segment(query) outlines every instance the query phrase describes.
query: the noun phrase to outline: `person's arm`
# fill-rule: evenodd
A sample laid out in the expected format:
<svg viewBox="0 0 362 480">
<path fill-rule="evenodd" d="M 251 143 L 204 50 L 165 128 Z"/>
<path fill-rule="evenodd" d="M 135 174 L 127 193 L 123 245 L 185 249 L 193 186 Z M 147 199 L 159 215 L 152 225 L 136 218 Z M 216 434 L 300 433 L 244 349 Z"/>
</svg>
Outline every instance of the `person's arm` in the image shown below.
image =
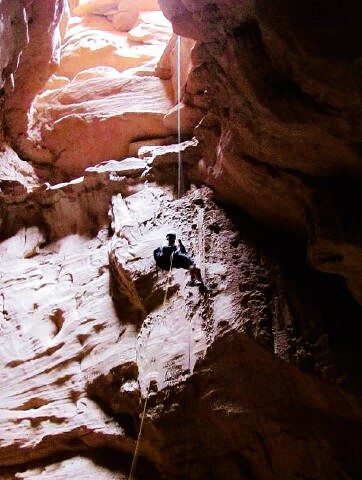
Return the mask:
<svg viewBox="0 0 362 480">
<path fill-rule="evenodd" d="M 186 254 L 186 250 L 185 247 L 180 239 L 178 240 L 180 252 L 184 254 Z"/>
</svg>

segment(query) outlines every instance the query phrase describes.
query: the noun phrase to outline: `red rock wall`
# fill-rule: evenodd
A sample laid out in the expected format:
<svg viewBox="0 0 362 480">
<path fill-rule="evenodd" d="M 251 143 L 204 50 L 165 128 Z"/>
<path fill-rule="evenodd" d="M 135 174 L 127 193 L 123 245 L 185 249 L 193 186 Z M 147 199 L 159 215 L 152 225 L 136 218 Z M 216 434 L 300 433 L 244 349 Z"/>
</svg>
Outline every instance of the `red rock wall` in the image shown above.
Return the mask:
<svg viewBox="0 0 362 480">
<path fill-rule="evenodd" d="M 1 51 L 0 60 L 1 80 L 0 84 L 2 89 L 7 81 L 12 85 L 14 81 L 13 75 L 18 66 L 20 53 L 27 43 L 28 29 L 26 18 L 26 10 L 23 2 L 12 2 L 10 6 L 9 2 L 3 2 L 0 4 L 1 26 L 2 35 L 1 42 Z M 3 138 L 3 128 L 1 128 L 1 138 Z"/>
<path fill-rule="evenodd" d="M 203 160 L 200 164 L 199 176 L 217 191 L 223 199 L 241 207 L 255 217 L 277 228 L 295 232 L 308 238 L 310 260 L 314 267 L 344 276 L 355 298 L 362 302 L 361 241 L 361 179 L 362 173 L 361 150 L 361 59 L 362 31 L 360 27 L 362 8 L 360 1 L 337 2 L 320 0 L 315 2 L 280 0 L 271 2 L 258 0 L 241 1 L 225 0 L 206 1 L 192 0 L 160 0 L 160 5 L 173 24 L 175 32 L 198 40 L 193 53 L 194 69 L 190 74 L 187 90 L 190 103 L 208 105 L 209 114 L 195 131 L 203 149 Z"/>
<path fill-rule="evenodd" d="M 141 399 L 152 382 L 135 476 L 140 480 L 190 478 L 224 480 L 360 479 L 361 475 L 361 344 L 360 310 L 338 278 L 310 270 L 294 234 L 309 244 L 310 257 L 315 267 L 344 276 L 356 298 L 360 299 L 359 179 L 360 117 L 358 4 L 317 3 L 219 0 L 159 0 L 177 31 L 197 41 L 184 99 L 186 103 L 208 111 L 195 132 L 200 144 L 143 149 L 143 159 L 113 160 L 85 170 L 83 176 L 68 183 L 41 185 L 28 160 L 42 156 L 26 142 L 29 106 L 56 65 L 56 33 L 62 2 L 36 0 L 27 3 L 25 18 L 21 2 L 1 3 L 6 35 L 1 63 L 5 82 L 5 133 L 18 153 L 6 146 L 0 158 L 1 188 L 0 298 L 1 362 L 0 478 L 68 478 L 109 480 L 128 476 L 140 425 Z M 207 296 L 187 286 L 187 273 L 178 269 L 170 278 L 155 270 L 152 253 L 171 224 L 176 226 L 205 274 L 208 290 Z M 263 223 L 258 225 L 234 208 L 232 214 L 215 204 L 208 189 L 193 189 L 178 201 L 165 185 L 175 180 L 179 148 L 193 181 L 209 183 L 223 200 L 242 208 Z M 275 233 L 276 228 L 294 233 L 293 239 Z"/>
<path fill-rule="evenodd" d="M 7 134 L 11 139 L 17 150 L 24 150 L 23 144 L 26 138 L 27 124 L 27 117 L 31 103 L 36 95 L 44 85 L 55 68 L 58 60 L 59 36 L 57 32 L 60 19 L 64 6 L 64 0 L 51 0 L 46 2 L 39 0 L 33 0 L 29 2 L 24 2 L 26 14 L 23 27 L 28 33 L 29 44 L 24 37 L 19 47 L 21 54 L 18 67 L 14 69 L 14 86 L 7 82 L 4 108 Z M 13 2 L 19 6 L 23 2 Z"/>
</svg>

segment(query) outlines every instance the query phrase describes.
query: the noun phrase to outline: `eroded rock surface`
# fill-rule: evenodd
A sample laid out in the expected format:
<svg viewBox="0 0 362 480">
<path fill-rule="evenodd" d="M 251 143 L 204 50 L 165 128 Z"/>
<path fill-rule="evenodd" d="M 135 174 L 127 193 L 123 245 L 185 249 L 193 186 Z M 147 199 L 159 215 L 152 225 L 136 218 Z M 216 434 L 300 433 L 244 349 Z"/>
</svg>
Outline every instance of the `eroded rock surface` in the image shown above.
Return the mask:
<svg viewBox="0 0 362 480">
<path fill-rule="evenodd" d="M 0 477 L 5 480 L 32 479 L 96 478 L 101 480 L 128 479 L 144 406 L 145 414 L 134 478 L 139 480 L 218 479 L 359 479 L 361 475 L 361 311 L 338 275 L 345 278 L 350 292 L 360 300 L 361 273 L 360 202 L 360 52 L 359 3 L 352 1 L 342 7 L 319 1 L 310 6 L 302 2 L 159 0 L 176 31 L 192 38 L 172 38 L 161 56 L 170 28 L 153 1 L 73 0 L 66 6 L 63 1 L 0 2 L 0 64 L 5 95 L 1 135 L 0 170 L 0 364 Z M 155 268 L 152 253 L 172 227 L 200 266 L 208 291 L 187 286 L 188 272 L 174 269 L 170 275 Z M 234 207 L 217 204 L 211 192 L 199 186 L 205 182 Z M 309 270 L 305 256 L 307 242 L 311 264 L 327 274 Z M 235 204 L 264 223 L 264 227 L 235 209 Z M 274 229 L 296 233 L 303 239 L 275 233 Z M 181 160 L 183 182 L 177 185 Z M 180 77 L 175 76 L 180 51 Z"/>
<path fill-rule="evenodd" d="M 103 65 L 115 68 L 119 71 L 123 71 L 129 68 L 148 69 L 151 73 L 163 51 L 171 35 L 171 25 L 160 12 L 144 12 L 139 19 L 137 30 L 126 33 L 122 28 L 116 29 L 103 15 L 87 15 L 79 17 L 70 17 L 64 37 L 61 49 L 60 65 L 57 69 L 57 74 L 71 78 L 83 70 Z"/>
<path fill-rule="evenodd" d="M 122 76 L 115 70 L 109 69 L 87 79 L 83 77 L 74 79 L 69 85 L 61 89 L 46 92 L 37 99 L 32 123 L 31 136 L 38 140 L 48 153 L 44 159 L 44 152 L 37 156 L 34 151 L 34 160 L 47 163 L 55 167 L 67 178 L 71 178 L 80 175 L 86 168 L 102 161 L 127 157 L 130 143 L 141 139 L 166 137 L 175 132 L 164 124 L 163 117 L 173 105 L 172 94 L 170 82 L 156 77 Z"/>
<path fill-rule="evenodd" d="M 103 161 L 126 158 L 132 142 L 148 141 L 169 144 L 169 135 L 178 133 L 177 117 L 174 107 L 183 94 L 186 78 L 190 65 L 190 51 L 193 41 L 182 41 L 182 78 L 181 90 L 177 91 L 177 55 L 174 38 L 164 54 L 165 47 L 170 39 L 173 30 L 154 1 L 141 4 L 119 3 L 82 2 L 76 9 L 74 4 L 64 11 L 60 31 L 58 25 L 64 3 L 60 1 L 37 7 L 37 2 L 32 2 L 26 7 L 3 12 L 6 18 L 20 15 L 19 24 L 25 33 L 18 37 L 16 48 L 5 50 L 2 62 L 7 90 L 5 106 L 7 135 L 14 150 L 23 158 L 31 159 L 40 178 L 53 184 L 79 176 L 88 167 Z M 181 134 L 191 136 L 193 128 L 201 118 L 202 112 L 189 107 L 182 115 L 183 123 Z M 115 26 L 111 16 L 117 16 L 113 10 L 136 13 L 135 28 L 127 32 L 121 25 Z M 32 64 L 37 73 L 36 79 L 31 71 Z M 162 56 L 162 67 L 156 67 Z M 81 15 L 77 17 L 71 16 L 71 12 Z M 31 36 L 33 42 L 27 43 Z"/>
<path fill-rule="evenodd" d="M 15 22 L 25 33 L 18 41 L 17 49 L 8 68 L 8 74 L 10 78 L 5 85 L 5 101 L 3 109 L 5 113 L 5 123 L 1 126 L 6 128 L 9 139 L 17 153 L 23 153 L 27 140 L 28 113 L 35 97 L 41 90 L 56 67 L 59 58 L 60 36 L 58 27 L 64 4 L 63 0 L 53 0 L 46 2 L 39 0 L 28 2 L 11 2 L 17 4 L 19 12 Z M 8 17 L 7 5 L 3 4 L 4 12 L 4 18 Z"/>
<path fill-rule="evenodd" d="M 160 0 L 161 7 L 173 24 L 175 32 L 195 39 L 197 43 L 193 51 L 194 66 L 187 81 L 186 96 L 189 105 L 206 105 L 209 113 L 195 133 L 203 149 L 203 160 L 200 164 L 200 175 L 226 200 L 241 207 L 265 223 L 307 236 L 310 248 L 310 260 L 314 267 L 343 276 L 356 299 L 362 302 L 361 219 L 361 118 L 362 96 L 360 79 L 362 38 L 358 19 L 362 16 L 361 3 L 357 0 L 348 2 L 348 6 L 321 0 L 308 5 L 300 1 L 281 0 L 276 2 L 252 1 L 247 2 L 216 0 L 211 3 L 197 0 Z M 325 228 L 321 218 L 329 218 L 329 228 Z"/>
<path fill-rule="evenodd" d="M 2 433 L 1 464 L 5 475 L 17 463 L 23 472 L 14 478 L 36 478 L 37 470 L 27 469 L 28 462 L 35 459 L 43 465 L 40 474 L 78 471 L 79 460 L 65 460 L 46 468 L 50 456 L 56 454 L 83 454 L 95 459 L 99 456 L 103 468 L 112 455 L 120 455 L 115 468 L 126 476 L 133 452 L 142 407 L 140 400 L 152 387 L 142 440 L 137 478 L 181 478 L 189 453 L 194 460 L 188 467 L 195 478 L 205 478 L 206 473 L 222 479 L 230 471 L 236 479 L 239 462 L 262 478 L 271 478 L 274 467 L 280 472 L 281 456 L 280 449 L 291 448 L 294 433 L 288 419 L 273 413 L 284 390 L 295 391 L 281 411 L 325 410 L 339 419 L 326 429 L 322 418 L 317 425 L 318 439 L 305 425 L 297 447 L 282 471 L 307 475 L 303 457 L 311 442 L 320 441 L 325 445 L 322 460 L 315 455 L 316 468 L 322 471 L 326 463 L 330 465 L 325 478 L 333 471 L 347 472 L 347 461 L 358 467 L 358 461 L 351 446 L 359 432 L 357 419 L 362 415 L 357 399 L 300 371 L 298 367 L 323 377 L 333 378 L 349 388 L 358 388 L 358 353 L 351 351 L 347 371 L 333 345 L 332 338 L 338 332 L 320 326 L 328 305 L 300 286 L 305 281 L 317 288 L 307 272 L 284 269 L 282 260 L 260 238 L 247 219 L 230 219 L 211 199 L 209 192 L 196 189 L 178 201 L 167 189 L 147 184 L 129 196 L 113 195 L 110 227 L 101 228 L 96 236 L 69 235 L 49 244 L 39 228 L 28 230 L 2 243 L 2 332 L 7 345 L 2 351 Z M 206 294 L 187 286 L 188 272 L 177 270 L 170 276 L 155 269 L 152 254 L 171 226 L 176 229 L 200 267 L 209 289 Z M 342 432 L 351 421 L 352 435 L 343 448 L 343 460 L 336 466 L 329 455 L 340 448 L 331 431 Z M 351 329 L 357 314 L 346 297 L 345 304 L 335 303 L 337 317 L 341 308 L 349 309 Z M 208 441 L 212 436 L 214 448 L 221 452 L 222 463 L 215 465 Z M 223 422 L 226 438 L 231 430 L 228 421 L 231 414 L 234 431 L 232 444 L 221 434 L 219 422 Z M 300 320 L 316 310 L 317 303 L 320 309 L 320 318 L 303 324 Z M 256 458 L 245 453 L 261 434 L 263 447 L 255 445 Z M 276 429 L 283 429 L 285 423 L 287 430 L 277 442 L 272 441 Z M 110 473 L 99 471 L 100 478 L 109 478 Z M 267 385 L 272 393 L 264 401 Z M 230 378 L 223 372 L 226 360 Z M 308 303 L 299 303 L 303 296 L 309 297 Z M 297 419 L 293 428 L 300 429 Z"/>
</svg>

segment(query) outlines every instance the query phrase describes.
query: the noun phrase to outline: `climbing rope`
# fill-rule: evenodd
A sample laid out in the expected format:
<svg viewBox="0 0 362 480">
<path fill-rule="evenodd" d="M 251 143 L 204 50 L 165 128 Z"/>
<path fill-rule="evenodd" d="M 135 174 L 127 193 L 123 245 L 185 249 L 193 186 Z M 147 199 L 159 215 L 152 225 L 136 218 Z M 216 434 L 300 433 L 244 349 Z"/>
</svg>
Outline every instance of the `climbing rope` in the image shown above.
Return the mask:
<svg viewBox="0 0 362 480">
<path fill-rule="evenodd" d="M 205 279 L 205 254 L 204 231 L 204 212 L 202 208 L 198 208 L 198 246 L 200 263 L 200 267 L 203 279 Z M 141 419 L 140 427 L 137 439 L 130 472 L 128 480 L 132 480 L 137 461 L 141 436 L 144 422 L 149 394 L 150 385 L 149 384 L 147 391 L 142 414 Z M 191 375 L 192 326 L 192 316 L 190 316 L 189 324 L 187 362 L 188 360 L 188 371 Z M 166 303 L 170 284 L 171 274 L 173 264 L 174 252 L 170 256 L 170 266 L 168 271 L 165 292 L 162 306 L 164 307 Z M 187 436 L 186 463 L 185 472 L 185 480 L 188 478 L 190 447 L 190 437 L 188 431 Z M 189 404 L 188 400 L 187 404 Z"/>
<path fill-rule="evenodd" d="M 205 283 L 206 270 L 205 265 L 205 243 L 204 238 L 205 240 L 204 225 L 204 211 L 202 208 L 198 208 L 198 246 L 199 252 L 200 268 L 202 277 Z"/>
<path fill-rule="evenodd" d="M 137 461 L 140 442 L 146 411 L 147 404 L 149 396 L 149 387 L 148 387 L 146 396 L 145 400 L 142 414 L 141 419 L 140 427 L 137 439 L 133 458 L 130 473 L 128 479 L 128 480 L 132 480 Z"/>
<path fill-rule="evenodd" d="M 206 280 L 206 275 L 205 252 L 205 240 L 204 217 L 204 212 L 203 208 L 198 208 L 197 216 L 198 234 L 198 251 L 199 265 L 201 272 L 202 278 L 205 283 Z M 186 447 L 186 454 L 185 479 L 186 480 L 188 479 L 189 469 L 189 462 L 191 446 L 190 435 L 190 431 L 188 428 L 187 432 Z M 188 369 L 191 376 L 191 366 L 192 332 L 192 316 L 190 317 L 189 328 L 188 355 Z M 191 419 L 191 402 L 190 391 L 187 394 L 187 404 L 189 409 L 188 415 Z"/>
<path fill-rule="evenodd" d="M 189 465 L 190 449 L 191 449 L 190 444 L 190 430 L 188 427 L 186 434 L 186 453 L 185 476 L 185 480 L 187 480 L 188 476 Z M 189 327 L 188 350 L 188 370 L 190 376 L 191 374 L 191 356 L 192 334 L 192 314 L 189 321 Z M 186 411 L 187 413 L 185 417 L 190 418 L 191 415 L 189 410 L 190 408 L 190 393 L 187 389 L 186 394 Z"/>
<path fill-rule="evenodd" d="M 178 173 L 177 178 L 178 194 L 178 198 L 181 198 L 184 192 L 182 175 L 181 140 L 181 38 L 179 34 L 177 37 L 177 141 L 179 146 L 178 151 Z M 143 425 L 146 414 L 147 405 L 149 394 L 150 384 L 147 389 L 147 392 L 141 418 L 140 428 L 138 434 L 130 472 L 128 480 L 132 480 L 136 466 Z M 200 262 L 202 266 L 202 276 L 205 277 L 205 247 L 203 239 L 203 211 L 201 208 L 198 213 L 199 236 L 198 240 L 200 256 Z M 188 370 L 191 375 L 191 354 L 192 332 L 192 317 L 190 317 L 189 328 L 188 357 Z M 162 306 L 164 307 L 166 303 L 170 282 L 173 259 L 173 252 L 170 258 L 170 267 L 168 272 L 165 293 Z M 189 455 L 190 445 L 189 436 L 187 439 L 187 453 L 185 475 L 187 480 L 188 474 Z"/>
<path fill-rule="evenodd" d="M 174 252 L 172 252 L 170 259 L 170 266 L 167 277 L 167 280 L 163 304 L 162 306 L 164 307 L 167 300 L 168 290 L 169 290 L 171 274 L 173 262 Z"/>
<path fill-rule="evenodd" d="M 177 119 L 178 141 L 178 198 L 182 198 L 184 187 L 183 189 L 182 169 L 181 146 L 180 148 L 181 140 L 181 38 L 179 35 L 177 38 Z"/>
<path fill-rule="evenodd" d="M 140 442 L 143 426 L 144 421 L 146 413 L 147 404 L 149 396 L 150 384 L 147 389 L 144 405 L 141 417 L 140 427 L 137 439 L 133 458 L 131 466 L 130 474 L 129 475 L 128 480 L 132 480 L 137 461 L 139 449 Z M 164 307 L 167 300 L 167 296 L 170 284 L 170 280 L 173 262 L 174 253 L 172 253 L 170 259 L 170 267 L 168 272 L 165 293 L 163 301 L 163 305 Z"/>
<path fill-rule="evenodd" d="M 198 217 L 197 221 L 198 227 L 198 251 L 199 263 L 202 277 L 205 282 L 206 271 L 205 264 L 205 254 L 204 231 L 204 211 L 202 208 L 198 208 Z M 189 476 L 189 463 L 191 446 L 190 435 L 190 429 L 187 429 L 186 438 L 186 457 L 185 474 L 184 479 L 187 480 Z M 193 318 L 191 314 L 189 321 L 188 355 L 188 371 L 191 376 L 191 365 L 192 343 L 192 320 Z M 191 399 L 189 389 L 187 393 L 186 407 L 188 411 L 187 416 L 191 419 Z"/>
</svg>

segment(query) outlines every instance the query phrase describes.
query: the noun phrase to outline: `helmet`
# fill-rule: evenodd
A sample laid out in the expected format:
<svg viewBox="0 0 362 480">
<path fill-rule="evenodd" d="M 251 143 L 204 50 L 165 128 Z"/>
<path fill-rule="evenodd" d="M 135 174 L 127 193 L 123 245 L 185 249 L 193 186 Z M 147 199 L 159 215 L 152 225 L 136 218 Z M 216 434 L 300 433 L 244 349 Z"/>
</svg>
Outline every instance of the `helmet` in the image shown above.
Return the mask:
<svg viewBox="0 0 362 480">
<path fill-rule="evenodd" d="M 176 239 L 176 235 L 177 236 L 175 231 L 170 231 L 166 234 L 166 238 L 170 237 L 174 237 L 172 238 Z"/>
</svg>

